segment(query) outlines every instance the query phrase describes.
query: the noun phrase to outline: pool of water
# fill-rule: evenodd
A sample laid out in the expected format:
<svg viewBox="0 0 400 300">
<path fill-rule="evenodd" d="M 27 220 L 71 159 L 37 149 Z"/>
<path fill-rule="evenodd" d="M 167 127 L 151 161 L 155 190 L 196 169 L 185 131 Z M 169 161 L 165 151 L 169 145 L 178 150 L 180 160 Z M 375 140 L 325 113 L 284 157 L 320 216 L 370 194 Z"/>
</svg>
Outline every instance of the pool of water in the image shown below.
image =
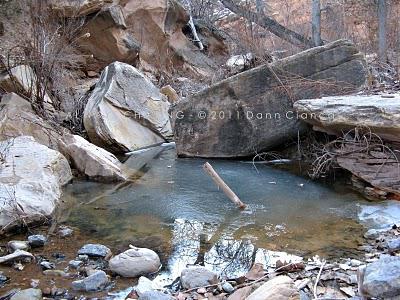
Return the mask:
<svg viewBox="0 0 400 300">
<path fill-rule="evenodd" d="M 302 256 L 349 257 L 360 255 L 356 248 L 362 243 L 362 237 L 365 227 L 360 223 L 359 214 L 367 202 L 350 190 L 321 184 L 289 172 L 258 164 L 257 169 L 251 164 L 238 161 L 220 160 L 209 161 L 220 175 L 248 207 L 244 210 L 238 210 L 216 186 L 210 177 L 203 170 L 204 159 L 177 159 L 174 150 L 165 150 L 144 166 L 133 183 L 103 184 L 77 181 L 67 187 L 64 198 L 66 204 L 60 221 L 79 228 L 81 232 L 118 250 L 125 250 L 129 244 L 152 248 L 160 254 L 164 267 L 172 279 L 187 264 L 204 264 L 223 273 L 228 277 L 244 273 L 255 260 L 271 264 L 278 258 L 285 259 L 280 251 Z"/>
</svg>

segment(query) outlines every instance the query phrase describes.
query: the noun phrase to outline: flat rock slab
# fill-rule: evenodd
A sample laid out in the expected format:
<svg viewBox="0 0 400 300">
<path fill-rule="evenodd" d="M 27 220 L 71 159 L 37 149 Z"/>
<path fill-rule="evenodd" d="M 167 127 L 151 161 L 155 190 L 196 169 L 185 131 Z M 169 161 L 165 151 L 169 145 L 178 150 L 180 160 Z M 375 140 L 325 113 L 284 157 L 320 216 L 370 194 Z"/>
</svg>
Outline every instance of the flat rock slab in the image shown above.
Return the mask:
<svg viewBox="0 0 400 300">
<path fill-rule="evenodd" d="M 333 95 L 356 90 L 365 84 L 367 71 L 364 57 L 350 42 L 341 40 L 324 46 L 313 48 L 270 64 L 264 65 L 228 78 L 174 105 L 170 114 L 173 125 L 178 155 L 193 157 L 239 157 L 252 156 L 264 150 L 268 150 L 297 137 L 299 132 L 305 132 L 305 127 L 297 117 L 292 104 L 299 99 L 315 98 L 324 95 Z"/>
<path fill-rule="evenodd" d="M 368 127 L 372 132 L 378 135 L 383 139 L 391 141 L 400 142 L 400 94 L 395 94 L 391 95 L 356 95 L 342 96 L 324 97 L 319 99 L 301 100 L 295 102 L 294 107 L 297 112 L 304 115 L 303 121 L 313 125 L 315 130 L 331 133 L 332 134 L 341 135 L 354 128 L 360 126 Z"/>
<path fill-rule="evenodd" d="M 86 244 L 78 251 L 78 255 L 87 255 L 90 257 L 101 257 L 105 258 L 111 255 L 111 250 L 107 247 L 103 245 L 99 244 Z"/>
</svg>

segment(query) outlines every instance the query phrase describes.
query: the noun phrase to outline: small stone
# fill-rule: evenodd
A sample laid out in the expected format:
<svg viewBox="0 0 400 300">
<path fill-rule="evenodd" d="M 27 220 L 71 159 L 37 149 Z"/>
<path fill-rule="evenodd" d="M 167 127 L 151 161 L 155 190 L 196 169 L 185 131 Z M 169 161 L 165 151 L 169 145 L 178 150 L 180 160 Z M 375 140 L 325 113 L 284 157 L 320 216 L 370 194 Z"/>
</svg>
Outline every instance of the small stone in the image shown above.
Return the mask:
<svg viewBox="0 0 400 300">
<path fill-rule="evenodd" d="M 71 228 L 67 227 L 60 227 L 60 231 L 59 229 L 58 234 L 59 236 L 65 238 L 63 237 L 68 237 L 72 235 L 73 234 L 73 230 Z"/>
<path fill-rule="evenodd" d="M 400 238 L 396 238 L 396 239 L 389 240 L 387 243 L 387 246 L 390 251 L 395 251 L 400 250 Z"/>
<path fill-rule="evenodd" d="M 24 265 L 23 265 L 20 263 L 14 263 L 12 267 L 14 267 L 12 268 L 18 271 L 22 271 L 24 269 Z"/>
<path fill-rule="evenodd" d="M 163 293 L 159 291 L 148 291 L 143 294 L 143 295 L 139 297 L 139 300 L 173 300 L 176 299 L 167 294 Z"/>
<path fill-rule="evenodd" d="M 3 272 L 0 272 L 0 285 L 1 285 L 8 281 L 9 279 L 8 277 L 3 274 Z"/>
<path fill-rule="evenodd" d="M 184 289 L 192 289 L 194 288 L 206 286 L 212 284 L 217 284 L 219 281 L 217 276 L 215 273 L 208 270 L 204 267 L 189 267 L 191 268 L 184 269 L 181 274 L 181 283 Z"/>
<path fill-rule="evenodd" d="M 111 254 L 111 250 L 107 247 L 103 245 L 99 244 L 86 244 L 78 251 L 78 255 L 87 255 L 90 257 L 99 257 L 106 258 L 110 256 Z"/>
<path fill-rule="evenodd" d="M 73 260 L 69 261 L 69 267 L 74 268 L 72 269 L 77 269 L 81 266 L 83 265 L 83 261 L 77 260 Z"/>
<path fill-rule="evenodd" d="M 69 276 L 69 274 L 62 270 L 46 270 L 42 272 L 44 273 L 42 274 L 49 276 L 67 277 Z"/>
<path fill-rule="evenodd" d="M 31 279 L 31 287 L 33 288 L 37 288 L 39 286 L 40 282 L 40 280 L 36 279 Z"/>
<path fill-rule="evenodd" d="M 47 240 L 47 238 L 43 235 L 32 235 L 28 237 L 28 241 L 29 243 L 32 248 L 38 247 L 42 247 L 46 244 Z"/>
<path fill-rule="evenodd" d="M 43 270 L 48 270 L 53 269 L 55 268 L 55 264 L 48 261 L 43 261 L 40 263 L 40 267 L 41 266 Z"/>
<path fill-rule="evenodd" d="M 87 262 L 89 260 L 89 256 L 87 255 L 78 255 L 78 260 L 80 260 L 84 262 Z"/>
<path fill-rule="evenodd" d="M 97 272 L 81 280 L 73 281 L 72 284 L 72 288 L 76 291 L 84 291 L 88 292 L 93 291 L 98 291 L 102 289 L 107 285 L 109 281 L 107 276 L 105 272 L 103 271 L 97 271 Z"/>
<path fill-rule="evenodd" d="M 136 287 L 134 288 L 137 295 L 140 296 L 149 291 L 152 291 L 153 289 L 152 284 L 153 286 L 153 282 L 147 278 L 143 276 L 141 276 L 138 281 L 138 283 Z"/>
<path fill-rule="evenodd" d="M 29 244 L 25 241 L 9 241 L 7 244 L 7 248 L 10 253 L 11 253 L 17 250 L 28 250 L 29 248 Z"/>
<path fill-rule="evenodd" d="M 222 289 L 226 292 L 230 294 L 231 293 L 235 290 L 233 286 L 228 282 L 224 282 L 222 285 Z"/>
<path fill-rule="evenodd" d="M 42 298 L 42 291 L 39 289 L 29 288 L 31 289 L 26 289 L 18 292 L 11 297 L 10 300 L 41 300 Z"/>
<path fill-rule="evenodd" d="M 358 267 L 362 265 L 363 263 L 360 261 L 355 259 L 351 259 L 350 264 L 352 265 L 350 266 L 357 267 Z"/>
</svg>

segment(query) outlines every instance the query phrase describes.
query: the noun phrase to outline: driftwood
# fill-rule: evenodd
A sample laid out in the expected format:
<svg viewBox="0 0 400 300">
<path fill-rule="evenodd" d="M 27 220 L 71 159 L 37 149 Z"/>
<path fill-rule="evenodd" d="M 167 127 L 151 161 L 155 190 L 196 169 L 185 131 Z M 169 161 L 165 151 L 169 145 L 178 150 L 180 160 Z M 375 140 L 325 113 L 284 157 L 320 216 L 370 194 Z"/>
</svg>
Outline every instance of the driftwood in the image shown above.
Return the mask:
<svg viewBox="0 0 400 300">
<path fill-rule="evenodd" d="M 218 187 L 222 189 L 222 190 L 229 199 L 241 209 L 244 209 L 246 206 L 239 198 L 229 187 L 222 179 L 208 162 L 206 162 L 203 166 L 204 170 L 209 174 Z"/>
</svg>

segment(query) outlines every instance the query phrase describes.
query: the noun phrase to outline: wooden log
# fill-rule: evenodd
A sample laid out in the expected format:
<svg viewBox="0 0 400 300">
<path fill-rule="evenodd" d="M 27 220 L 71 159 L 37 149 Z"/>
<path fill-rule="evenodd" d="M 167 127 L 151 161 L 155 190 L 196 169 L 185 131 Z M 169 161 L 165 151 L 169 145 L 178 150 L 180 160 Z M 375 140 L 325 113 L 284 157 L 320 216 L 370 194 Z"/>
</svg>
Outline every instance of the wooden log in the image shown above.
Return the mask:
<svg viewBox="0 0 400 300">
<path fill-rule="evenodd" d="M 222 179 L 218 174 L 208 162 L 206 162 L 203 166 L 203 168 L 211 177 L 218 187 L 222 189 L 222 190 L 229 199 L 241 209 L 247 208 L 246 207 L 246 206 L 239 198 L 229 187 Z"/>
</svg>

